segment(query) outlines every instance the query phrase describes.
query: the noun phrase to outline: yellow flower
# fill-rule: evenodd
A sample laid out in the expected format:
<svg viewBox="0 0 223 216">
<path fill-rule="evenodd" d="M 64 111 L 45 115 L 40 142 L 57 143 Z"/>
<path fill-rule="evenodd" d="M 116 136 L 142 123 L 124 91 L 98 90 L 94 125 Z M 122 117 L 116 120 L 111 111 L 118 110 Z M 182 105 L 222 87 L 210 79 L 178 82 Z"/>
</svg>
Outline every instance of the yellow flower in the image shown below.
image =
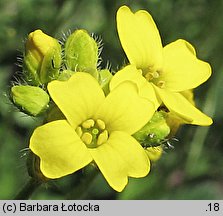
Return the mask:
<svg viewBox="0 0 223 216">
<path fill-rule="evenodd" d="M 163 102 L 168 109 L 186 122 L 191 124 L 204 125 L 208 125 L 212 124 L 212 119 L 205 115 L 189 102 L 180 92 L 197 87 L 208 79 L 211 74 L 211 68 L 209 64 L 197 58 L 195 50 L 191 44 L 184 40 L 180 39 L 163 47 L 159 33 L 159 32 L 150 14 L 146 11 L 140 10 L 134 14 L 127 6 L 122 6 L 117 13 L 117 27 L 120 40 L 123 48 L 131 64 L 136 66 L 139 70 L 135 75 L 131 72 L 128 74 L 120 74 L 116 77 L 117 81 L 117 84 L 127 79 L 135 80 L 139 80 L 140 85 L 145 85 L 141 77 L 143 75 L 143 79 L 147 80 L 147 84 L 144 88 L 143 95 L 148 94 L 155 103 L 157 107 Z M 151 89 L 155 93 L 151 94 Z M 113 82 L 114 87 L 117 85 Z"/>
<path fill-rule="evenodd" d="M 59 120 L 48 123 L 35 129 L 30 141 L 30 148 L 36 155 L 40 157 L 40 168 L 42 173 L 48 178 L 55 179 L 70 174 L 82 168 L 92 162 L 95 162 L 109 184 L 113 188 L 118 191 L 122 191 L 128 180 L 128 176 L 135 177 L 143 177 L 147 175 L 150 168 L 150 164 L 147 156 L 144 150 L 141 146 L 131 135 L 144 126 L 153 115 L 154 105 L 147 99 L 139 97 L 137 85 L 129 81 L 124 82 L 111 91 L 106 98 L 97 81 L 89 74 L 80 72 L 76 72 L 68 81 L 53 81 L 48 84 L 48 90 L 50 95 L 56 104 L 60 109 L 66 118 L 65 120 Z M 134 67 L 130 66 L 123 70 L 134 70 Z"/>
</svg>

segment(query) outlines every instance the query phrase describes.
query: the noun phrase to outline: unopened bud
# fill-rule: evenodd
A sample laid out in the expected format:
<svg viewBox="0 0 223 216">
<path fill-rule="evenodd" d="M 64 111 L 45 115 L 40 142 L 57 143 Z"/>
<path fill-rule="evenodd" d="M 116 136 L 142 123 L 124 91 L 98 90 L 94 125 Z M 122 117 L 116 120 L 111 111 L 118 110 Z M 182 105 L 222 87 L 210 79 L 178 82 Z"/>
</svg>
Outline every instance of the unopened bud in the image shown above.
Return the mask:
<svg viewBox="0 0 223 216">
<path fill-rule="evenodd" d="M 65 62 L 67 69 L 80 72 L 85 72 L 89 73 L 97 79 L 98 79 L 97 63 L 98 61 L 98 47 L 96 41 L 84 30 L 75 30 L 67 39 L 65 45 L 65 52 L 64 50 L 65 58 Z"/>
<path fill-rule="evenodd" d="M 32 86 L 13 86 L 11 89 L 11 95 L 13 103 L 23 112 L 29 115 L 33 116 L 37 116 L 45 111 L 48 106 L 49 100 L 49 95 L 42 89 L 38 87 Z"/>
<path fill-rule="evenodd" d="M 56 39 L 47 35 L 40 30 L 36 30 L 28 35 L 28 39 L 25 46 L 24 61 L 24 69 L 25 77 L 28 82 L 33 85 L 39 85 L 47 83 L 55 79 L 59 76 L 59 71 L 61 63 L 61 47 Z"/>
<path fill-rule="evenodd" d="M 156 112 L 150 121 L 141 129 L 133 135 L 135 139 L 136 139 L 141 143 L 143 147 L 147 148 L 148 147 L 155 147 L 161 145 L 162 141 L 167 137 L 170 131 L 170 129 L 166 123 L 165 114 L 164 112 Z"/>
</svg>

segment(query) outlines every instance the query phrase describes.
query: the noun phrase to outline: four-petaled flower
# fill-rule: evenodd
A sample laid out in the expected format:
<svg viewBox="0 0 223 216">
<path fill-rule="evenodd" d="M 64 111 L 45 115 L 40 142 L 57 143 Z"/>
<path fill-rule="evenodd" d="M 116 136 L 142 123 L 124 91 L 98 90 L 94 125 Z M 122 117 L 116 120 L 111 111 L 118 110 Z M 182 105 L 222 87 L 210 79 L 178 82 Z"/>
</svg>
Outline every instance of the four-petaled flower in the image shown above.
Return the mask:
<svg viewBox="0 0 223 216">
<path fill-rule="evenodd" d="M 123 48 L 129 60 L 130 64 L 135 65 L 139 69 L 138 72 L 132 71 L 127 71 L 128 74 L 123 71 L 115 79 L 112 86 L 114 87 L 126 79 L 133 80 L 143 87 L 141 90 L 141 94 L 148 97 L 156 104 L 156 108 L 162 103 L 173 113 L 180 117 L 187 123 L 201 125 L 211 125 L 213 120 L 201 112 L 186 99 L 180 92 L 195 88 L 207 80 L 211 74 L 211 68 L 209 64 L 197 58 L 195 50 L 191 44 L 184 40 L 180 39 L 163 47 L 158 29 L 151 16 L 147 11 L 141 10 L 137 11 L 134 15 L 127 6 L 122 6 L 117 13 L 117 27 L 120 40 Z"/>
<path fill-rule="evenodd" d="M 97 81 L 89 74 L 80 72 L 76 72 L 68 81 L 53 81 L 48 84 L 48 91 L 53 100 L 67 119 L 54 121 L 48 123 L 35 129 L 30 141 L 30 148 L 40 159 L 40 171 L 47 177 L 52 179 L 61 177 L 75 172 L 92 162 L 96 163 L 98 167 L 111 187 L 118 191 L 122 191 L 128 180 L 128 176 L 137 178 L 146 176 L 150 169 L 150 162 L 144 150 L 141 146 L 131 135 L 144 126 L 149 121 L 153 114 L 154 110 L 154 105 L 149 100 L 139 96 L 139 90 L 136 84 L 130 81 L 125 81 L 112 90 L 106 98 Z M 129 66 L 124 69 L 125 72 L 137 70 L 134 66 Z"/>
</svg>

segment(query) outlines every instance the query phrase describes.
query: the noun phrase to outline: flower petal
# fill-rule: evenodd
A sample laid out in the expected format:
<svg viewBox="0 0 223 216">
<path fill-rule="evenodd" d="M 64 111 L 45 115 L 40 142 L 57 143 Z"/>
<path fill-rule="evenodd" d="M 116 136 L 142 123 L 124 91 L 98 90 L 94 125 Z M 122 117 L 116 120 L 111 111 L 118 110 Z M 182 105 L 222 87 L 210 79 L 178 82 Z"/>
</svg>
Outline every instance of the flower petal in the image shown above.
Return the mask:
<svg viewBox="0 0 223 216">
<path fill-rule="evenodd" d="M 155 106 L 154 108 L 155 110 L 159 107 L 160 103 L 161 103 L 157 97 L 153 88 L 150 84 L 142 75 L 141 70 L 139 70 L 133 65 L 128 65 L 121 70 L 116 73 L 113 77 L 110 83 L 110 91 L 111 91 L 121 83 L 127 80 L 131 81 L 137 85 L 139 90 L 139 94 L 140 96 L 148 99 L 152 102 L 153 102 Z"/>
<path fill-rule="evenodd" d="M 36 155 L 40 157 L 40 170 L 46 177 L 51 178 L 59 178 L 66 175 L 70 174 L 82 168 L 91 162 L 92 158 L 87 149 L 87 148 L 66 120 L 58 120 L 46 124 L 37 128 L 32 135 L 30 142 L 30 148 Z"/>
<path fill-rule="evenodd" d="M 159 79 L 165 81 L 165 87 L 171 91 L 177 92 L 186 90 L 194 88 L 205 82 L 209 78 L 211 74 L 211 69 L 210 65 L 206 62 L 199 60 L 196 56 L 195 50 L 194 50 L 193 46 L 186 41 L 181 39 L 176 41 L 165 46 L 163 51 L 164 59 L 163 73 L 161 75 Z"/>
<path fill-rule="evenodd" d="M 161 146 L 157 146 L 155 147 L 149 147 L 145 149 L 145 151 L 151 162 L 152 161 L 154 162 L 160 159 L 162 155 L 163 151 L 163 148 Z"/>
<path fill-rule="evenodd" d="M 97 113 L 94 116 L 95 119 L 101 119 L 106 123 L 106 128 L 109 132 L 114 131 L 124 131 L 130 134 L 132 134 L 144 126 L 150 119 L 154 113 L 155 109 L 153 103 L 147 99 L 139 97 L 137 85 L 129 81 L 125 81 L 119 85 L 114 89 L 109 94 L 99 108 Z"/>
<path fill-rule="evenodd" d="M 110 136 L 107 142 L 99 147 L 94 149 L 90 149 L 91 155 L 109 184 L 109 185 L 117 191 L 122 191 L 126 185 L 128 181 L 128 176 L 135 177 L 137 178 L 146 176 L 149 172 L 150 168 L 150 163 L 146 154 L 144 150 L 138 142 L 134 138 L 127 134 L 119 131 L 114 131 Z"/>
<path fill-rule="evenodd" d="M 66 117 L 68 121 L 74 128 L 85 120 L 91 117 L 97 110 L 99 105 L 101 104 L 105 97 L 103 92 L 96 80 L 89 74 L 80 72 L 76 72 L 68 81 L 54 81 L 48 84 L 48 88 L 50 95 L 59 108 Z"/>
<path fill-rule="evenodd" d="M 172 112 L 174 113 L 185 121 L 185 123 L 194 124 L 196 125 L 207 126 L 212 124 L 212 119 L 203 113 L 190 103 L 184 96 L 179 93 L 171 92 L 167 90 L 161 89 L 153 85 L 157 93 L 161 98 L 166 107 Z"/>
<path fill-rule="evenodd" d="M 155 23 L 151 15 L 146 11 L 140 10 L 134 14 L 127 6 L 123 6 L 118 9 L 117 15 L 117 27 L 120 40 L 123 48 L 131 64 L 135 64 L 139 70 L 141 68 L 145 72 L 149 70 L 155 71 L 161 68 L 163 59 L 162 54 L 162 45 L 160 35 Z"/>
</svg>

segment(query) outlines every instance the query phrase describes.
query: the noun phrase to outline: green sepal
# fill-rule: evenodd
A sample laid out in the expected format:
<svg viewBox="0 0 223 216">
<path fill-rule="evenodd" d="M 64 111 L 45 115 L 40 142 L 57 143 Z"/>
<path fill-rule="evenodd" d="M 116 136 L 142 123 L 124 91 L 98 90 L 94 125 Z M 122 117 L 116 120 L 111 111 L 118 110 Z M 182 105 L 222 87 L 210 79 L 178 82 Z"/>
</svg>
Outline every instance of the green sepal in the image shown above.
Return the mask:
<svg viewBox="0 0 223 216">
<path fill-rule="evenodd" d="M 38 87 L 32 86 L 24 86 L 20 85 L 22 86 L 13 86 L 11 89 L 11 97 L 13 102 L 20 110 L 21 111 L 31 116 L 37 116 L 44 112 L 48 107 L 49 99 L 49 95 L 42 89 Z"/>
<path fill-rule="evenodd" d="M 84 30 L 75 30 L 67 39 L 65 45 L 64 56 L 66 68 L 73 71 L 84 72 L 90 73 L 91 75 L 97 79 L 98 79 L 97 63 L 98 61 L 98 46 L 95 40 Z"/>
<path fill-rule="evenodd" d="M 109 84 L 113 76 L 109 70 L 108 69 L 104 69 L 104 70 L 99 71 L 99 83 L 103 90 L 106 96 L 107 94 L 108 96 L 109 90 L 110 92 L 109 88 Z"/>
<path fill-rule="evenodd" d="M 58 80 L 62 81 L 66 81 L 76 72 L 69 70 L 63 70 L 60 75 L 59 74 Z"/>
<path fill-rule="evenodd" d="M 57 79 L 59 75 L 59 72 L 62 60 L 61 59 L 61 48 L 59 44 L 59 43 L 54 47 L 50 48 L 44 57 L 42 62 L 41 67 L 39 74 L 39 76 L 41 84 L 44 84 Z"/>
<path fill-rule="evenodd" d="M 38 86 L 42 84 L 39 77 L 39 72 L 38 72 L 40 67 L 39 63 L 33 55 L 32 53 L 28 53 L 26 56 L 24 53 L 23 64 L 23 72 L 25 80 L 30 84 L 36 86 Z"/>
</svg>

